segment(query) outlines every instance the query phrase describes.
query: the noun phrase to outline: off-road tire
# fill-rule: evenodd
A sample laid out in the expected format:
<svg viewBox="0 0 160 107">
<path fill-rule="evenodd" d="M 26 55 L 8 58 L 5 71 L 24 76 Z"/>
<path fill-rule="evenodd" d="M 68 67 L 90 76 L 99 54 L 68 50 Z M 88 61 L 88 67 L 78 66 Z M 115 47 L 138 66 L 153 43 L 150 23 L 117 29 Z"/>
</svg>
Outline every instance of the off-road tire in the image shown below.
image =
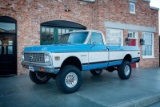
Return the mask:
<svg viewBox="0 0 160 107">
<path fill-rule="evenodd" d="M 29 74 L 30 78 L 34 83 L 39 84 L 44 84 L 48 82 L 50 78 L 51 77 L 46 74 L 47 73 L 38 72 L 34 72 L 30 71 Z"/>
<path fill-rule="evenodd" d="M 63 67 L 57 75 L 56 78 L 56 83 L 58 87 L 62 92 L 67 93 L 72 93 L 76 91 L 80 88 L 82 81 L 82 75 L 80 70 L 76 67 L 72 65 L 67 65 Z"/>
<path fill-rule="evenodd" d="M 130 62 L 129 62 L 125 60 L 124 60 L 120 66 L 118 68 L 118 76 L 123 80 L 129 79 L 131 75 L 132 70 Z"/>
</svg>

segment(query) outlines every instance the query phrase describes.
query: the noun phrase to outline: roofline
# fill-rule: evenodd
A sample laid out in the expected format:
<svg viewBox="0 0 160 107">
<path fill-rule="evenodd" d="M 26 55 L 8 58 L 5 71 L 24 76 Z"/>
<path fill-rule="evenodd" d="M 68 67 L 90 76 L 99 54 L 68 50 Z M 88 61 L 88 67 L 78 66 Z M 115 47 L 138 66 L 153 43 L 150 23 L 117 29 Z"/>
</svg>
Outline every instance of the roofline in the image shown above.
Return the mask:
<svg viewBox="0 0 160 107">
<path fill-rule="evenodd" d="M 145 2 L 149 2 L 149 4 L 151 0 L 142 0 Z"/>
<path fill-rule="evenodd" d="M 154 10 L 159 10 L 159 8 L 151 6 L 149 7 Z"/>
<path fill-rule="evenodd" d="M 70 31 L 70 32 L 68 32 L 68 33 L 74 33 L 74 32 L 97 32 L 97 33 L 103 33 L 101 31 L 98 30 L 77 30 L 77 31 Z M 66 33 L 67 34 L 67 33 Z"/>
</svg>

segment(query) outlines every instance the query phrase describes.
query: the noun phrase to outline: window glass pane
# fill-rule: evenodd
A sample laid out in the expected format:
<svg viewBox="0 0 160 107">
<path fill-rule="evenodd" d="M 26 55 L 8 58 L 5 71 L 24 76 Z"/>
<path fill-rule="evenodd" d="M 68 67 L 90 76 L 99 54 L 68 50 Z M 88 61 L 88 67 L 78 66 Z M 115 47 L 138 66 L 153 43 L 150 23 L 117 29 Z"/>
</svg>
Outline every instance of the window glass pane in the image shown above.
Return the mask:
<svg viewBox="0 0 160 107">
<path fill-rule="evenodd" d="M 7 36 L 9 35 L 5 36 L 7 35 L 1 35 L 0 38 L 0 54 L 13 54 L 13 36 Z"/>
<path fill-rule="evenodd" d="M 46 34 L 49 34 L 51 32 L 49 30 L 51 29 L 47 28 L 46 29 Z"/>
<path fill-rule="evenodd" d="M 122 38 L 123 35 L 122 30 L 112 29 L 107 29 L 107 38 L 106 42 L 107 40 L 107 45 L 112 46 L 121 46 Z"/>
<path fill-rule="evenodd" d="M 13 41 L 8 41 L 8 54 L 13 54 L 13 47 L 12 44 L 13 46 Z"/>
<path fill-rule="evenodd" d="M 143 56 L 153 56 L 153 47 L 152 40 L 153 36 L 152 38 L 152 33 L 143 33 L 142 36 L 143 34 L 143 38 L 145 42 L 145 46 L 144 44 L 142 47 Z"/>
<path fill-rule="evenodd" d="M 63 30 L 62 28 L 62 34 L 66 33 L 64 28 Z"/>
<path fill-rule="evenodd" d="M 102 35 L 99 33 L 94 33 L 96 32 L 92 33 L 91 38 L 91 44 L 95 44 L 93 43 L 99 44 L 103 44 Z"/>
<path fill-rule="evenodd" d="M 0 32 L 14 33 L 15 33 L 15 24 L 13 23 L 0 22 Z"/>
<path fill-rule="evenodd" d="M 53 35 L 54 33 L 54 29 L 52 28 L 50 28 L 50 34 Z"/>
<path fill-rule="evenodd" d="M 55 43 L 54 42 L 54 29 L 50 27 L 48 27 L 42 26 L 41 35 L 41 45 L 46 45 Z"/>
<path fill-rule="evenodd" d="M 13 46 L 8 46 L 8 54 L 13 54 Z"/>
<path fill-rule="evenodd" d="M 69 31 L 69 29 L 66 29 L 66 33 L 70 32 Z"/>
<path fill-rule="evenodd" d="M 130 11 L 131 13 L 135 13 L 135 4 L 134 3 L 130 3 Z"/>
<path fill-rule="evenodd" d="M 45 33 L 45 27 L 42 27 L 42 31 L 41 32 L 42 34 Z"/>
</svg>

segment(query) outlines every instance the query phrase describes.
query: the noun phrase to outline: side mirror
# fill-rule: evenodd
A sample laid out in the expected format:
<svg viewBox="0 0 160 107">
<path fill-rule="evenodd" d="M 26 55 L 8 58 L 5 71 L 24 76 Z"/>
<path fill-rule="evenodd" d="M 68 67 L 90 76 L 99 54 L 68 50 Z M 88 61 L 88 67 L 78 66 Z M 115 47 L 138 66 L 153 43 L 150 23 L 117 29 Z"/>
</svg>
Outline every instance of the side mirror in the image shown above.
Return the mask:
<svg viewBox="0 0 160 107">
<path fill-rule="evenodd" d="M 91 44 L 91 48 L 93 47 L 98 43 L 94 42 Z"/>
</svg>

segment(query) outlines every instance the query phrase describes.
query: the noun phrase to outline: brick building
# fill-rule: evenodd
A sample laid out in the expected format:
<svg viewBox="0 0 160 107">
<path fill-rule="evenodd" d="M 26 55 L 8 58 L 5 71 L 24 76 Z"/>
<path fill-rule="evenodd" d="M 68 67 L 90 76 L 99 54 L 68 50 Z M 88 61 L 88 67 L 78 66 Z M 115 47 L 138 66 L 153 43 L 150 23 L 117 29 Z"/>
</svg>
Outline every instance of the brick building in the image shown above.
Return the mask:
<svg viewBox="0 0 160 107">
<path fill-rule="evenodd" d="M 105 35 L 107 41 L 107 45 L 116 45 L 120 46 L 129 45 L 135 45 L 140 47 L 141 53 L 141 59 L 140 63 L 132 65 L 135 67 L 145 68 L 152 67 L 159 67 L 159 48 L 158 25 L 158 9 L 150 6 L 150 0 L 90 0 L 91 2 L 83 2 L 83 0 L 0 0 L 0 74 L 17 74 L 25 71 L 21 66 L 21 53 L 26 46 L 33 45 L 39 45 L 56 43 L 58 39 L 60 34 L 74 30 L 85 29 L 92 29 L 101 30 Z M 143 42 L 145 42 L 143 46 Z"/>
</svg>

